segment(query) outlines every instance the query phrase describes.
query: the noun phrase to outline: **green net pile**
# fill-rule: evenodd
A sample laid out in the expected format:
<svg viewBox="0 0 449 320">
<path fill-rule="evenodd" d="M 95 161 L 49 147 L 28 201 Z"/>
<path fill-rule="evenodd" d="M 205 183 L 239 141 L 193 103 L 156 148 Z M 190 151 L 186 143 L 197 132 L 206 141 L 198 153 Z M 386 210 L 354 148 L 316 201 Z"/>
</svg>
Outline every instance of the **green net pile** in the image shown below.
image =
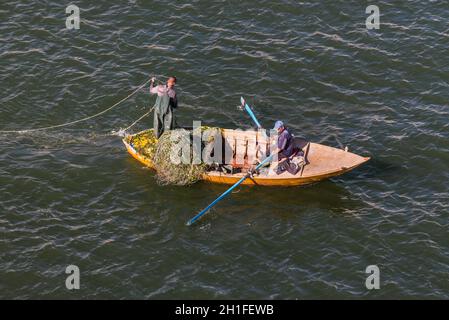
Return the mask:
<svg viewBox="0 0 449 320">
<path fill-rule="evenodd" d="M 152 130 L 147 130 L 132 137 L 130 141 L 137 152 L 146 157 L 152 161 L 157 174 L 156 175 L 158 182 L 163 185 L 189 185 L 201 180 L 202 176 L 207 172 L 209 166 L 202 162 L 198 164 L 192 164 L 193 153 L 192 149 L 186 160 L 186 155 L 182 155 L 181 149 L 192 148 L 192 131 L 183 129 L 177 129 L 164 132 L 160 138 L 156 139 Z M 173 158 L 180 160 L 183 156 L 185 161 L 179 161 L 174 163 Z M 173 154 L 173 150 L 179 150 L 179 154 Z M 208 129 L 207 127 L 201 127 L 202 131 Z M 174 144 L 178 145 L 176 149 L 172 148 Z M 208 143 L 214 142 L 211 138 Z"/>
</svg>

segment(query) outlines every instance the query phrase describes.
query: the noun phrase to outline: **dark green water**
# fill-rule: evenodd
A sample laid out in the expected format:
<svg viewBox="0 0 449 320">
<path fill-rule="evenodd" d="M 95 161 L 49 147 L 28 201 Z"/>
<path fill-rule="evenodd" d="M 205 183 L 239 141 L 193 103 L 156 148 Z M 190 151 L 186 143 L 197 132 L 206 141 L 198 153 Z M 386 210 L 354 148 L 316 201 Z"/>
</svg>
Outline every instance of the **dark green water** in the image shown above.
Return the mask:
<svg viewBox="0 0 449 320">
<path fill-rule="evenodd" d="M 190 125 L 192 120 L 201 120 L 206 124 L 230 128 L 249 128 L 250 119 L 236 108 L 241 94 L 254 106 L 260 121 L 268 127 L 281 118 L 297 133 L 313 141 L 336 147 L 348 146 L 352 152 L 374 158 L 352 173 L 308 187 L 282 188 L 244 187 L 220 204 L 195 227 L 185 227 L 185 222 L 227 188 L 202 182 L 190 187 L 157 186 L 152 172 L 144 168 L 127 154 L 119 138 L 107 134 L 128 125 L 144 113 L 154 100 L 144 91 L 101 117 L 66 128 L 27 134 L 1 134 L 0 151 L 0 298 L 279 298 L 283 299 L 340 298 L 449 298 L 449 242 L 448 233 L 449 125 L 449 3 L 445 1 L 375 1 L 381 12 L 381 30 L 366 30 L 366 5 L 358 1 L 262 1 L 196 1 L 191 4 L 161 1 L 76 1 L 81 10 L 80 30 L 65 29 L 65 5 L 54 1 L 11 1 L 0 3 L 0 130 L 26 129 L 63 123 L 95 114 L 119 101 L 152 75 L 177 74 L 180 105 L 177 115 L 179 124 Z M 72 263 L 81 269 L 81 290 L 71 292 L 65 288 L 65 268 Z M 365 268 L 373 263 L 381 269 L 381 289 L 370 291 L 365 288 Z M 152 125 L 149 117 L 132 129 L 137 131 Z"/>
</svg>

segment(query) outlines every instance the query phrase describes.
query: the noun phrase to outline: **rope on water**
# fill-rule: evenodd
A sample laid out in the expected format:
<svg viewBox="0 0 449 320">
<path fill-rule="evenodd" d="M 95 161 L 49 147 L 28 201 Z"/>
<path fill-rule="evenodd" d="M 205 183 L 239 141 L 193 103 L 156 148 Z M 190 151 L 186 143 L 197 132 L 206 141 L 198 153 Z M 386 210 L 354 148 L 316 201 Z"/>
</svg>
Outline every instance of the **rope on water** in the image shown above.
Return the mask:
<svg viewBox="0 0 449 320">
<path fill-rule="evenodd" d="M 110 107 L 96 114 L 77 120 L 61 124 L 45 127 L 21 130 L 0 130 L 0 133 L 25 133 L 39 131 L 48 130 L 72 125 L 78 123 L 86 121 L 99 116 L 105 113 L 114 108 L 131 97 L 148 84 L 151 80 L 152 79 L 149 79 L 141 85 L 135 90 L 130 94 L 121 100 Z"/>
</svg>

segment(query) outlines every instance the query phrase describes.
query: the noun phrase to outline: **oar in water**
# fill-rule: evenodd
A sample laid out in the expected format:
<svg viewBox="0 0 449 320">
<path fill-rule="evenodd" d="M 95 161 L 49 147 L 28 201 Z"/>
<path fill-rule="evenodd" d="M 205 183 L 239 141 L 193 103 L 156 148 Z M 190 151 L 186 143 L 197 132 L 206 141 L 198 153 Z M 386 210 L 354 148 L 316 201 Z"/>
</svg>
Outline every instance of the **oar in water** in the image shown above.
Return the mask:
<svg viewBox="0 0 449 320">
<path fill-rule="evenodd" d="M 222 194 L 204 209 L 194 217 L 187 222 L 188 227 L 189 226 L 191 225 L 202 216 L 207 212 L 217 203 L 226 196 L 234 189 L 238 186 L 245 180 L 249 177 L 251 176 L 251 171 L 244 176 L 236 183 L 226 191 Z M 257 170 L 272 159 L 273 155 L 271 155 L 265 159 L 260 163 L 258 164 L 254 170 L 255 171 Z"/>
<path fill-rule="evenodd" d="M 261 124 L 259 122 L 251 109 L 242 96 L 241 98 L 241 105 L 242 109 L 245 109 L 255 123 L 256 125 L 259 129 L 262 128 Z"/>
</svg>

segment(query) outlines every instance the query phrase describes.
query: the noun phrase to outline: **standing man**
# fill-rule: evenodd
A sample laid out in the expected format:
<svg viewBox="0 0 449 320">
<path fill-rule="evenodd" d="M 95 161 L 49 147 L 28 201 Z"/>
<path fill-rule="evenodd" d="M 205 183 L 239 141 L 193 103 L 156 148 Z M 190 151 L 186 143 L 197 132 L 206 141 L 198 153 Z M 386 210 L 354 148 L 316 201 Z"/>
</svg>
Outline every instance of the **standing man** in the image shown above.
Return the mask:
<svg viewBox="0 0 449 320">
<path fill-rule="evenodd" d="M 173 76 L 168 79 L 166 84 L 162 85 L 154 86 L 155 77 L 152 77 L 150 85 L 150 94 L 157 94 L 157 98 L 154 107 L 154 133 L 156 138 L 159 138 L 165 130 L 170 130 L 174 129 L 175 125 L 175 120 L 173 112 L 173 109 L 177 108 L 177 97 L 175 89 L 176 77 Z"/>
</svg>

